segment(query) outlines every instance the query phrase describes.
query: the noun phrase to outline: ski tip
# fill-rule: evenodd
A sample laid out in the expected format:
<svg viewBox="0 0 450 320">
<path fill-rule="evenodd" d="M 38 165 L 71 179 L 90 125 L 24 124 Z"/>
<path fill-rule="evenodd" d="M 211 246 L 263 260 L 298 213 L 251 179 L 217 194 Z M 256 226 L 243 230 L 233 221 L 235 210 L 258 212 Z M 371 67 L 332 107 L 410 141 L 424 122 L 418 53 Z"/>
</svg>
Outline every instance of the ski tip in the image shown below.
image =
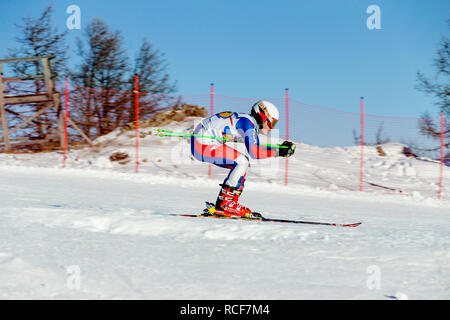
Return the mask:
<svg viewBox="0 0 450 320">
<path fill-rule="evenodd" d="M 341 224 L 338 226 L 347 227 L 356 227 L 362 224 L 362 222 L 357 222 L 359 223 L 345 224 Z"/>
</svg>

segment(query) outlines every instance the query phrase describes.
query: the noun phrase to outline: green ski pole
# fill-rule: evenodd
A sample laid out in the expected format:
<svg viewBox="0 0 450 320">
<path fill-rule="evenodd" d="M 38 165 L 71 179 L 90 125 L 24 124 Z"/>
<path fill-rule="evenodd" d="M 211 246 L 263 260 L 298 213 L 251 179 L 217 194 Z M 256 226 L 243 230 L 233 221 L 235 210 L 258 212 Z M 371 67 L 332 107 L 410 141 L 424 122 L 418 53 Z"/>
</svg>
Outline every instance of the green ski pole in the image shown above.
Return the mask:
<svg viewBox="0 0 450 320">
<path fill-rule="evenodd" d="M 161 133 L 155 134 L 158 136 L 165 137 L 163 136 L 170 137 L 192 137 L 190 136 L 205 138 L 220 140 L 225 141 L 234 141 L 229 139 L 218 137 L 195 134 L 180 132 L 173 131 L 161 129 L 156 129 L 154 130 Z M 275 148 L 289 148 L 286 146 L 284 146 L 272 144 L 261 144 L 259 145 Z"/>
</svg>

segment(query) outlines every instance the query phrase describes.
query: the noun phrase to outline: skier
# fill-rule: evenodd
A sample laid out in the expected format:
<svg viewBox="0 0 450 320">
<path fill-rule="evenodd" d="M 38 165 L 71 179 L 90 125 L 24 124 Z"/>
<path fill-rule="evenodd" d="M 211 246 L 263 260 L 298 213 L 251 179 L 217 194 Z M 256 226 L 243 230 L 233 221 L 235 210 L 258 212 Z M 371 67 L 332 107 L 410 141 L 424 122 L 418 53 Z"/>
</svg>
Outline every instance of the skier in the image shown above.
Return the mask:
<svg viewBox="0 0 450 320">
<path fill-rule="evenodd" d="M 275 148 L 260 146 L 258 134 L 268 135 L 275 126 L 279 118 L 278 110 L 271 102 L 259 100 L 252 106 L 251 113 L 222 112 L 202 120 L 194 130 L 195 136 L 191 137 L 191 153 L 197 160 L 210 163 L 231 170 L 223 182 L 215 205 L 215 214 L 228 216 L 259 217 L 260 215 L 237 203 L 243 190 L 249 163 L 249 157 L 228 146 L 225 142 L 243 140 L 249 156 L 254 159 L 260 159 L 278 156 L 285 157 L 293 155 L 295 151 L 295 145 L 290 141 L 285 141 Z M 211 136 L 219 139 L 208 138 L 205 136 Z"/>
</svg>

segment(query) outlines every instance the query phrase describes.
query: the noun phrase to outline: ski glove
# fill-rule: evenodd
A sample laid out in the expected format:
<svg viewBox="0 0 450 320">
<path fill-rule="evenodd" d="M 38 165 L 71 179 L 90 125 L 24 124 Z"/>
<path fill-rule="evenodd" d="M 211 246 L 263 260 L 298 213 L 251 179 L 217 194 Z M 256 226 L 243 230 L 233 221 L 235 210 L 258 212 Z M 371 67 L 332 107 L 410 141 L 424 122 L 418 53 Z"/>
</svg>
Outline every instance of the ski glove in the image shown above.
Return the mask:
<svg viewBox="0 0 450 320">
<path fill-rule="evenodd" d="M 280 146 L 288 147 L 286 148 L 278 148 L 278 156 L 285 157 L 289 157 L 293 155 L 295 151 L 296 148 L 293 142 L 285 140 Z"/>
</svg>

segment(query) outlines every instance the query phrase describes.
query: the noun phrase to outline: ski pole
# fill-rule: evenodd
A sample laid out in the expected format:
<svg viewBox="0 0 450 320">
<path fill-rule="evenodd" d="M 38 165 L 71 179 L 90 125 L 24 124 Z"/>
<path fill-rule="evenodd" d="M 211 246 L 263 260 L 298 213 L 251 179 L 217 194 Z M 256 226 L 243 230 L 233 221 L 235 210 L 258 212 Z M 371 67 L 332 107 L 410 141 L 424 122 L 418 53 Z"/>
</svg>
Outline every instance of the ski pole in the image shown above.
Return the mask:
<svg viewBox="0 0 450 320">
<path fill-rule="evenodd" d="M 220 140 L 225 141 L 232 141 L 234 140 L 218 137 L 201 135 L 182 132 L 171 131 L 162 129 L 155 129 L 155 131 L 159 132 L 163 132 L 155 135 L 162 137 L 164 136 L 171 137 L 189 137 L 191 136 L 205 138 Z M 289 148 L 286 146 L 284 146 L 272 144 L 261 144 L 259 145 L 275 148 Z"/>
</svg>

